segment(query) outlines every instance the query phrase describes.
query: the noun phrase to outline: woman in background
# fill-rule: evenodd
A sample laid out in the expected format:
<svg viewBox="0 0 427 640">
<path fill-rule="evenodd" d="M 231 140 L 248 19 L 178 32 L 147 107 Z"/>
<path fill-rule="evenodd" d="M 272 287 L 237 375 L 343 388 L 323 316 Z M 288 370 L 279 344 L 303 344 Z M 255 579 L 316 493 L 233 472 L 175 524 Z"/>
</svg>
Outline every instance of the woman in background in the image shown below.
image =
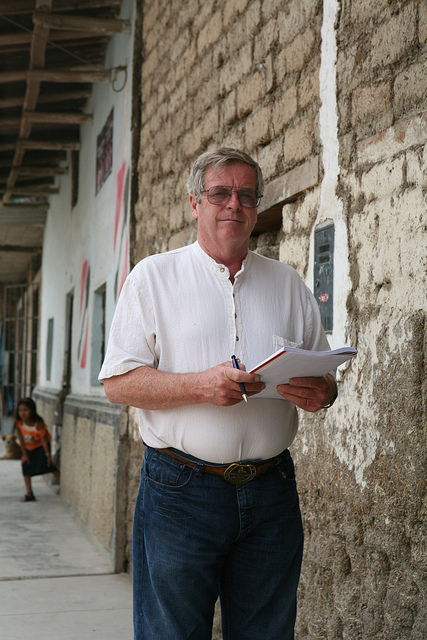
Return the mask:
<svg viewBox="0 0 427 640">
<path fill-rule="evenodd" d="M 18 402 L 15 420 L 15 424 L 23 453 L 21 461 L 25 485 L 26 489 L 26 493 L 21 500 L 23 502 L 35 501 L 36 499 L 33 493 L 31 479 L 34 476 L 48 473 L 52 473 L 59 478 L 59 472 L 56 466 L 52 464 L 49 444 L 51 437 L 42 418 L 37 414 L 35 402 L 30 398 L 23 398 Z"/>
</svg>

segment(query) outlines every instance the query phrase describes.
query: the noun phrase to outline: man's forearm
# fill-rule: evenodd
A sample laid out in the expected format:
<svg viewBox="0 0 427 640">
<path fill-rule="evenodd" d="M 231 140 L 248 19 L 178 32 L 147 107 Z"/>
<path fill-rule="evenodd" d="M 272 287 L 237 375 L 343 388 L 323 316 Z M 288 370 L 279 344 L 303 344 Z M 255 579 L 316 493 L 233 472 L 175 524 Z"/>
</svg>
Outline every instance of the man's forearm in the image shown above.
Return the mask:
<svg viewBox="0 0 427 640">
<path fill-rule="evenodd" d="M 148 410 L 168 409 L 200 402 L 198 392 L 197 377 L 199 373 L 177 374 L 162 372 L 147 366 L 141 366 L 127 373 L 102 380 L 107 397 L 113 404 L 122 404 Z"/>
<path fill-rule="evenodd" d="M 265 386 L 260 380 L 259 375 L 250 373 L 240 369 L 234 369 L 230 360 L 201 372 L 176 374 L 159 371 L 150 367 L 143 366 L 122 375 L 102 379 L 107 397 L 112 403 L 123 404 L 147 410 L 171 409 L 181 406 L 208 403 L 220 406 L 232 406 L 242 401 L 242 397 L 239 383 L 245 384 L 248 395 L 253 395 L 260 392 Z"/>
</svg>

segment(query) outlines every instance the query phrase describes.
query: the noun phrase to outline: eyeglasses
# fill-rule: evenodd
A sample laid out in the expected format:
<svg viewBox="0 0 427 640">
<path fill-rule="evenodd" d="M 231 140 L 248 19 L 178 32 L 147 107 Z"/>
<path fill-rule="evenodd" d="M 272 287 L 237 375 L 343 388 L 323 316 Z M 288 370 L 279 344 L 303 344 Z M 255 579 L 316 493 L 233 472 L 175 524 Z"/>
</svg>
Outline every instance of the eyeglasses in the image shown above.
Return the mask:
<svg viewBox="0 0 427 640">
<path fill-rule="evenodd" d="M 228 203 L 232 196 L 233 191 L 236 191 L 240 205 L 245 208 L 254 208 L 258 206 L 262 197 L 256 190 L 248 188 L 235 188 L 228 186 L 212 186 L 210 189 L 202 191 L 202 194 L 206 192 L 208 201 L 212 204 L 217 205 L 224 205 Z"/>
</svg>

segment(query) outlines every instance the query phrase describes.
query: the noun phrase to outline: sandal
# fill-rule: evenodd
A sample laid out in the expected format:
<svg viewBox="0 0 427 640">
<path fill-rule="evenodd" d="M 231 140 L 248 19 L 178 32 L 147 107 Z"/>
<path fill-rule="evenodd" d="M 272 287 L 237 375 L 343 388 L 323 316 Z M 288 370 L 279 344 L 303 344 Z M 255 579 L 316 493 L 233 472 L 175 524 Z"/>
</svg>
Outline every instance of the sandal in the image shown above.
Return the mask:
<svg viewBox="0 0 427 640">
<path fill-rule="evenodd" d="M 29 494 L 25 494 L 23 498 L 21 498 L 21 502 L 24 502 L 35 501 L 36 499 L 33 493 Z"/>
</svg>

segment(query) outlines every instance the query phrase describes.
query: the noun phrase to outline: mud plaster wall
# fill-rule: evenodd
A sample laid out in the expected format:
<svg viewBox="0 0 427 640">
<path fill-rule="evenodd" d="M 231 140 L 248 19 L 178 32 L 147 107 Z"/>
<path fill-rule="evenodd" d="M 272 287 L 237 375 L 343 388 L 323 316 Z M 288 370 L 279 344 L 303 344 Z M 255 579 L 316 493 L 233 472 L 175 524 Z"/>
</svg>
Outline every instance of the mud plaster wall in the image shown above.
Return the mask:
<svg viewBox="0 0 427 640">
<path fill-rule="evenodd" d="M 192 162 L 201 152 L 219 145 L 237 146 L 248 151 L 262 164 L 266 180 L 272 180 L 306 159 L 319 153 L 318 126 L 318 78 L 320 55 L 321 2 L 317 0 L 294 0 L 283 2 L 268 0 L 235 0 L 212 2 L 157 1 L 141 3 L 142 19 L 141 128 L 138 172 L 139 182 L 139 197 L 135 210 L 136 231 L 133 247 L 133 259 L 186 244 L 194 235 L 195 229 L 191 215 L 185 185 Z"/>
<path fill-rule="evenodd" d="M 305 523 L 306 543 L 299 602 L 298 638 L 419 639 L 427 637 L 426 600 L 426 258 L 426 159 L 427 123 L 426 6 L 425 2 L 344 2 L 337 16 L 337 101 L 339 156 L 339 173 L 336 192 L 346 220 L 350 284 L 347 299 L 346 342 L 359 348 L 359 356 L 349 369 L 340 374 L 340 398 L 326 416 L 303 417 L 293 452 L 297 460 L 300 494 Z M 301 273 L 308 273 L 309 240 L 303 231 L 318 220 L 320 188 L 301 201 L 284 208 L 285 239 L 280 256 L 286 258 L 288 247 L 291 260 Z"/>
<path fill-rule="evenodd" d="M 313 232 L 317 224 L 331 217 L 339 230 L 335 280 L 339 303 L 339 335 L 330 338 L 359 348 L 359 359 L 339 374 L 340 396 L 333 409 L 314 416 L 302 415 L 300 431 L 292 450 L 297 466 L 306 537 L 305 555 L 299 596 L 297 639 L 359 640 L 425 638 L 425 222 L 427 180 L 426 180 L 426 3 L 382 0 L 294 1 L 142 2 L 141 132 L 139 137 L 138 196 L 134 212 L 132 263 L 147 255 L 187 244 L 196 238 L 184 187 L 192 160 L 207 148 L 223 144 L 241 146 L 262 164 L 267 184 L 315 157 L 320 156 L 319 184 L 284 206 L 282 229 L 253 240 L 252 248 L 275 256 L 295 267 L 310 285 Z M 335 57 L 329 55 L 329 76 L 322 80 L 322 27 L 332 22 Z M 136 455 L 130 455 L 130 477 L 138 479 L 141 450 L 132 412 L 129 422 Z M 134 500 L 137 482 L 131 483 L 130 501 Z M 323 32 L 324 42 L 330 43 L 331 30 Z M 321 112 L 332 96 L 331 104 L 323 117 Z"/>
</svg>

